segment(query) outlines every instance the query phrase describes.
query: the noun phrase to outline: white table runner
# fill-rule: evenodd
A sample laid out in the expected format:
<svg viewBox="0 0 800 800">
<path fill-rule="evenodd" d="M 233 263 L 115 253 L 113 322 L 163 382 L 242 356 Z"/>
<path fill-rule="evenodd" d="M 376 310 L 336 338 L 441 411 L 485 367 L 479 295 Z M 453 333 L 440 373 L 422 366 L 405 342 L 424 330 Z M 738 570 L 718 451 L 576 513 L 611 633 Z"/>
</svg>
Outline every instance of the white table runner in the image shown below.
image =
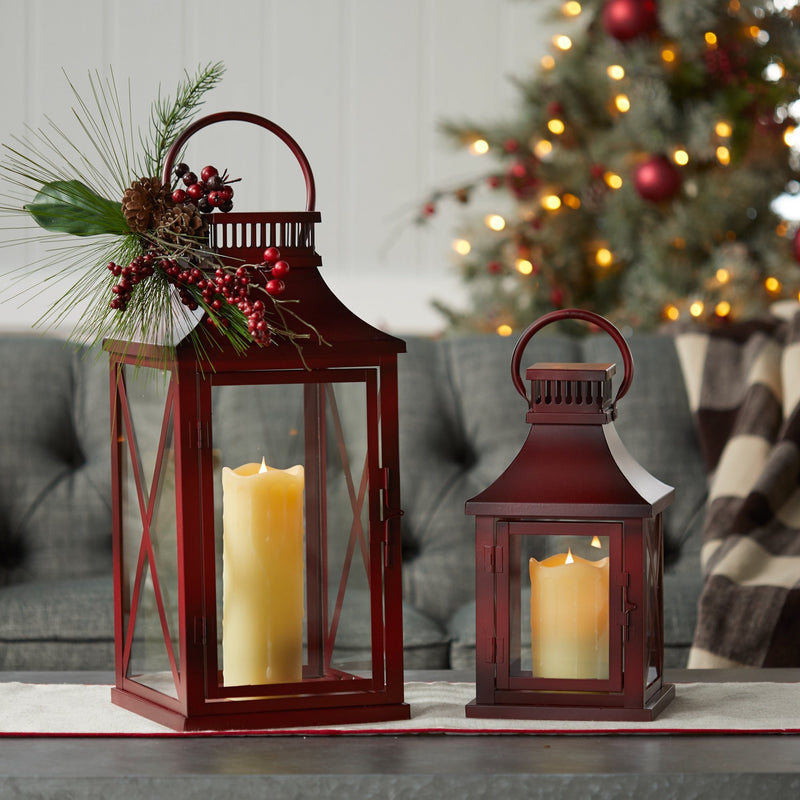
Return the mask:
<svg viewBox="0 0 800 800">
<path fill-rule="evenodd" d="M 278 734 L 305 735 L 449 733 L 456 734 L 497 733 L 515 734 L 596 733 L 800 733 L 800 683 L 689 683 L 676 685 L 676 698 L 654 722 L 609 722 L 542 720 L 495 720 L 465 718 L 464 705 L 475 697 L 474 683 L 412 682 L 405 685 L 405 698 L 411 707 L 411 720 L 320 727 L 286 728 L 240 732 L 251 735 Z M 238 732 L 179 733 L 112 704 L 110 700 L 110 686 L 104 685 L 10 683 L 0 683 L 0 736 L 53 735 L 155 736 L 232 735 Z"/>
</svg>

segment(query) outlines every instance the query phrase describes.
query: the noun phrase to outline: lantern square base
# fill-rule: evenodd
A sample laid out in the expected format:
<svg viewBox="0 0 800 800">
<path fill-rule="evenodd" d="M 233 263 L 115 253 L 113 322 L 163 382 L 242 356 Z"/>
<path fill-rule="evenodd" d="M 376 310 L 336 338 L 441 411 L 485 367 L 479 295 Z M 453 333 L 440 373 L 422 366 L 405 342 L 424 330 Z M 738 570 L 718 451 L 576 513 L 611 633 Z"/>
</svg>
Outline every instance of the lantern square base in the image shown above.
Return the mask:
<svg viewBox="0 0 800 800">
<path fill-rule="evenodd" d="M 666 708 L 675 696 L 675 684 L 665 684 L 650 699 L 643 708 L 599 706 L 531 705 L 497 704 L 479 704 L 475 699 L 465 706 L 466 716 L 472 718 L 515 719 L 626 721 L 652 721 Z"/>
<path fill-rule="evenodd" d="M 406 703 L 368 704 L 361 706 L 338 706 L 268 711 L 228 711 L 218 714 L 206 714 L 187 716 L 173 709 L 162 706 L 147 699 L 117 688 L 111 688 L 112 703 L 178 732 L 253 730 L 266 730 L 274 728 L 307 727 L 401 720 L 410 719 L 410 706 Z"/>
</svg>

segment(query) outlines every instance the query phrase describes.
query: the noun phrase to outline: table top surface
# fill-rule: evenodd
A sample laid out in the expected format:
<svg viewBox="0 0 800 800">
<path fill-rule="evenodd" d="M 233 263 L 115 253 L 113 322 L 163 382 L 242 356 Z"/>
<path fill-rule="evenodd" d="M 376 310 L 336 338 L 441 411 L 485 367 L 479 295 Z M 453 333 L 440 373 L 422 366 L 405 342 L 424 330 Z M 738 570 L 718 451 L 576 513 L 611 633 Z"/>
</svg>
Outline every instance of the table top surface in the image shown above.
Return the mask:
<svg viewBox="0 0 800 800">
<path fill-rule="evenodd" d="M 800 795 L 800 737 L 784 734 L 680 735 L 412 735 L 306 737 L 284 736 L 138 738 L 116 737 L 13 737 L 4 739 L 0 748 L 0 797 L 55 796 L 69 785 L 76 797 L 115 796 L 156 797 L 163 791 L 175 800 L 202 791 L 205 797 L 265 797 L 279 791 L 282 798 L 336 796 L 365 798 L 395 796 L 476 797 L 512 791 L 559 792 L 559 796 L 638 797 L 643 792 L 660 797 L 779 797 Z M 800 670 L 667 671 L 665 679 L 677 683 L 709 680 L 718 682 L 761 681 L 800 682 Z M 2 681 L 112 683 L 110 673 L 0 673 Z M 408 672 L 407 680 L 475 680 L 470 672 Z"/>
</svg>

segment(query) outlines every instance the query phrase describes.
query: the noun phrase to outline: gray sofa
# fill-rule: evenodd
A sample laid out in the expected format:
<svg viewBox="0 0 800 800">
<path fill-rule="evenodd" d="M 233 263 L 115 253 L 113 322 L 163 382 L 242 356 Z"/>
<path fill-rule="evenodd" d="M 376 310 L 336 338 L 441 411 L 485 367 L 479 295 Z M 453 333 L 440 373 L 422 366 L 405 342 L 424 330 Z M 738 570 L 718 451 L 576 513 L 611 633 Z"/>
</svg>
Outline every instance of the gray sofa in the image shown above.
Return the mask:
<svg viewBox="0 0 800 800">
<path fill-rule="evenodd" d="M 53 337 L 0 334 L 0 670 L 104 670 L 113 668 L 113 640 L 108 373 L 105 357 L 78 350 Z M 497 337 L 467 337 L 448 339 L 411 338 L 399 360 L 405 668 L 468 668 L 474 664 L 474 520 L 464 515 L 464 502 L 492 482 L 517 452 L 527 432 L 524 404 L 511 385 L 509 366 L 514 340 Z M 706 493 L 706 479 L 673 340 L 669 336 L 635 334 L 628 340 L 637 366 L 632 388 L 620 404 L 617 427 L 630 452 L 655 476 L 677 488 L 676 502 L 666 512 L 665 638 L 667 666 L 684 666 L 692 636 L 700 587 L 699 541 Z M 528 346 L 523 365 L 535 361 L 621 361 L 614 343 L 602 334 L 581 339 L 543 332 Z"/>
</svg>

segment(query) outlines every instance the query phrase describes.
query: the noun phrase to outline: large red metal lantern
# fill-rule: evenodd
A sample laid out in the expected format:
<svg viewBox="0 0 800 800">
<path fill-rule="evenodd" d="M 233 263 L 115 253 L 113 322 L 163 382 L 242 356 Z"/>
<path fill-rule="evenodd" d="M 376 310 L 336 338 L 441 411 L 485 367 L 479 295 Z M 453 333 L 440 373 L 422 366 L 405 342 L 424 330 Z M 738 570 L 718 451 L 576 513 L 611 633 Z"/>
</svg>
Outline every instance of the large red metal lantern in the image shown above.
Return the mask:
<svg viewBox="0 0 800 800">
<path fill-rule="evenodd" d="M 211 123 L 235 121 L 254 124 L 276 135 L 296 156 L 306 180 L 307 209 L 291 213 L 230 213 L 210 217 L 209 247 L 229 266 L 260 263 L 265 248 L 276 247 L 292 269 L 282 300 L 316 333 L 301 344 L 253 345 L 238 353 L 221 333 L 199 354 L 187 338 L 171 346 L 131 341 L 107 341 L 111 372 L 116 681 L 111 698 L 117 704 L 178 730 L 237 729 L 374 721 L 409 717 L 403 689 L 397 378 L 397 357 L 406 344 L 356 318 L 329 290 L 318 269 L 322 262 L 315 249 L 314 183 L 310 165 L 296 142 L 276 124 L 249 113 L 219 113 L 197 120 L 179 136 L 166 159 L 163 182 L 167 185 L 174 161 L 190 136 Z M 266 276 L 250 265 L 250 280 L 264 283 Z"/>
<path fill-rule="evenodd" d="M 568 309 L 546 314 L 524 332 L 511 358 L 513 384 L 529 404 L 530 433 L 518 455 L 494 483 L 466 503 L 466 512 L 476 517 L 477 697 L 465 710 L 472 717 L 625 720 L 653 719 L 674 697 L 674 686 L 663 682 L 663 552 L 662 511 L 671 502 L 674 490 L 647 473 L 627 452 L 614 427 L 617 401 L 629 390 L 634 366 L 628 345 L 614 325 L 590 312 Z M 590 321 L 610 334 L 622 352 L 625 377 L 612 401 L 613 364 L 536 363 L 526 371 L 532 389 L 529 397 L 519 371 L 523 350 L 534 334 L 549 323 L 568 318 Z"/>
</svg>

